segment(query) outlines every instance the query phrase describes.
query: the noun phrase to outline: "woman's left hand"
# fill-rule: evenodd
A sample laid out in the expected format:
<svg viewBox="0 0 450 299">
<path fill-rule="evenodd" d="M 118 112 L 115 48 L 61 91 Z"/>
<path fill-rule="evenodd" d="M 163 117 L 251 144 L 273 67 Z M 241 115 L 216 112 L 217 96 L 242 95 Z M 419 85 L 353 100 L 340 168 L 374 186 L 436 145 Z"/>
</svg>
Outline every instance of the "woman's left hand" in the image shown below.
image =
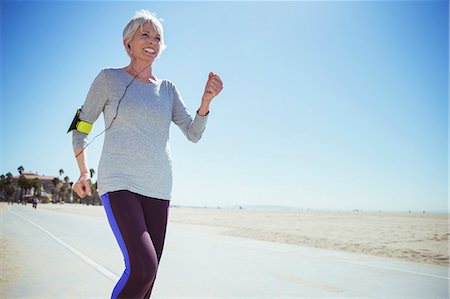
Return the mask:
<svg viewBox="0 0 450 299">
<path fill-rule="evenodd" d="M 220 78 L 216 73 L 215 75 L 212 71 L 211 73 L 210 71 L 208 80 L 205 87 L 204 93 L 202 97 L 202 102 L 206 103 L 204 104 L 209 104 L 215 96 L 216 96 L 221 92 L 223 88 L 223 84 Z"/>
</svg>

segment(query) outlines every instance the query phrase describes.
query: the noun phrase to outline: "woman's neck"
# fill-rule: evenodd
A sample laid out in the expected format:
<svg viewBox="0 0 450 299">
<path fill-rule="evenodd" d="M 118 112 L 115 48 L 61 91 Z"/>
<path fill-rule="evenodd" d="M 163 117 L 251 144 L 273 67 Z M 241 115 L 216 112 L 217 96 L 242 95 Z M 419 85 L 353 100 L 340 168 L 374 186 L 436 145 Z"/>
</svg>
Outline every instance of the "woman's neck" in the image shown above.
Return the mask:
<svg viewBox="0 0 450 299">
<path fill-rule="evenodd" d="M 141 63 L 134 61 L 129 64 L 125 69 L 127 71 L 133 76 L 138 76 L 136 77 L 147 82 L 151 80 L 152 80 L 156 81 L 156 77 L 152 74 L 152 65 L 146 65 L 145 63 Z"/>
</svg>

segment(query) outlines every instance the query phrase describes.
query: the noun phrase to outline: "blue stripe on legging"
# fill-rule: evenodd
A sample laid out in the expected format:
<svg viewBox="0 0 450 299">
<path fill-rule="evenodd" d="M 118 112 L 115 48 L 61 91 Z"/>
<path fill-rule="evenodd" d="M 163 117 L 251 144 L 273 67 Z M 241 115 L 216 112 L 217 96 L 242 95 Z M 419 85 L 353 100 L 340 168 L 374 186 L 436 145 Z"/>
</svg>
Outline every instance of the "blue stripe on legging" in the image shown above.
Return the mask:
<svg viewBox="0 0 450 299">
<path fill-rule="evenodd" d="M 130 275 L 130 261 L 126 245 L 123 238 L 114 216 L 110 203 L 109 197 L 107 193 L 106 193 L 101 196 L 102 202 L 106 212 L 108 220 L 118 243 L 125 259 L 125 264 L 126 268 L 121 277 L 114 288 L 112 294 L 111 299 L 116 299 L 124 287 L 127 282 Z"/>
</svg>

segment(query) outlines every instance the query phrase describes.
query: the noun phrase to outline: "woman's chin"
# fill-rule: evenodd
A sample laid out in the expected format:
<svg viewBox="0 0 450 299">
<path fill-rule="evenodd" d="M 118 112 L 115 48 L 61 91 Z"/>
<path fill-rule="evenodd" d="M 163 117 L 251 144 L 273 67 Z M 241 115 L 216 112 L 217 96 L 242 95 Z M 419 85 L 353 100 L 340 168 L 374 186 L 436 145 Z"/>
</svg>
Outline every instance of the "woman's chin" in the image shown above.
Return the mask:
<svg viewBox="0 0 450 299">
<path fill-rule="evenodd" d="M 156 59 L 156 57 L 145 56 L 143 57 L 136 57 L 136 59 L 137 61 L 145 64 L 149 64 L 153 63 Z"/>
</svg>

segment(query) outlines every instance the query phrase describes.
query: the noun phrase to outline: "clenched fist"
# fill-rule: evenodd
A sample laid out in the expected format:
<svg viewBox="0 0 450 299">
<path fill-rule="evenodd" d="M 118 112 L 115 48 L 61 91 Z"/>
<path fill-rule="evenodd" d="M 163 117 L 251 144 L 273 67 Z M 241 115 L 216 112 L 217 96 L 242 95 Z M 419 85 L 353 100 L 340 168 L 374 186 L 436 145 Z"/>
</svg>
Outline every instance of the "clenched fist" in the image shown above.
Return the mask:
<svg viewBox="0 0 450 299">
<path fill-rule="evenodd" d="M 87 196 L 91 196 L 92 195 L 91 190 L 91 182 L 89 174 L 82 174 L 78 180 L 73 186 L 73 190 L 77 193 L 80 198 L 83 198 Z"/>
<path fill-rule="evenodd" d="M 205 88 L 202 100 L 203 101 L 209 104 L 215 96 L 216 96 L 222 91 L 223 87 L 223 85 L 222 81 L 218 75 L 213 73 L 214 72 L 210 72 L 209 75 Z"/>
</svg>

